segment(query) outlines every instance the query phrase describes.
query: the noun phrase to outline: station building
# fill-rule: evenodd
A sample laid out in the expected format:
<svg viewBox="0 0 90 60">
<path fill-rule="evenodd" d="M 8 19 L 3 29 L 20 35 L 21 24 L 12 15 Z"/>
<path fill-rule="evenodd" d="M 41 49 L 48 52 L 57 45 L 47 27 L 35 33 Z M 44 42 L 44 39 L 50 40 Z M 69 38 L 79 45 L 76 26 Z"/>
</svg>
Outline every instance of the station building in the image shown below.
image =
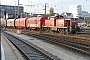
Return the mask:
<svg viewBox="0 0 90 60">
<path fill-rule="evenodd" d="M 6 11 L 6 13 L 8 16 L 8 18 L 14 18 L 18 16 L 18 6 L 5 5 L 0 5 L 0 18 L 4 18 L 4 11 Z M 23 6 L 19 6 L 19 11 L 20 15 L 22 12 L 23 14 L 24 8 Z"/>
</svg>

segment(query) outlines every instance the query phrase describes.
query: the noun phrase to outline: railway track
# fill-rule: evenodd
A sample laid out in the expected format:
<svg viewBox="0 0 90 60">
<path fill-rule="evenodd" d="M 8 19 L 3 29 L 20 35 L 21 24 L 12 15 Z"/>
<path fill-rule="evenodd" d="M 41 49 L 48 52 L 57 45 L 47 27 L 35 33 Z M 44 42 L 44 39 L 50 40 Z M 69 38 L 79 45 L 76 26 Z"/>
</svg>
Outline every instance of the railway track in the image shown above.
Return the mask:
<svg viewBox="0 0 90 60">
<path fill-rule="evenodd" d="M 77 32 L 77 34 L 83 34 L 90 35 L 90 32 Z"/>
<path fill-rule="evenodd" d="M 68 34 L 67 36 L 72 37 L 73 38 L 74 37 L 86 40 L 86 39 L 89 40 L 90 43 L 90 33 L 82 33 L 78 32 L 77 34 Z M 40 33 L 40 31 L 35 31 L 22 29 L 21 30 L 23 34 L 24 32 L 27 33 Z M 63 34 L 56 33 L 58 34 L 51 33 L 53 32 L 47 32 L 49 33 L 45 32 L 45 34 L 54 35 L 63 36 L 62 35 Z M 8 28 L 5 30 L 12 32 L 17 33 L 17 29 L 8 29 Z M 64 36 L 66 36 L 66 35 L 63 35 Z M 43 33 L 44 33 L 44 32 L 43 31 Z"/>
<path fill-rule="evenodd" d="M 86 44 L 77 42 L 72 40 L 68 40 L 64 38 L 56 37 L 48 35 L 42 34 L 30 34 L 30 33 L 27 35 L 34 37 L 44 40 L 44 41 L 52 43 L 58 45 L 69 48 L 70 49 L 74 51 L 76 51 L 83 54 L 90 56 L 90 44 Z"/>
<path fill-rule="evenodd" d="M 80 41 L 82 39 L 86 40 L 86 39 L 89 40 L 90 43 L 90 33 L 86 33 L 85 32 L 83 33 L 83 32 L 79 32 L 77 34 L 70 34 L 68 36 L 73 38 L 73 37 L 80 38 Z M 25 33 L 40 33 L 40 31 L 31 31 L 31 30 L 24 30 L 24 29 L 21 29 L 22 30 L 22 33 L 26 32 Z M 9 29 L 8 28 L 6 29 L 7 31 L 14 32 L 14 33 L 17 33 L 17 29 Z M 49 35 L 54 35 L 55 36 L 55 35 L 58 35 L 59 36 L 59 35 L 62 36 L 61 34 L 54 34 L 54 33 L 51 33 L 49 32 Z M 45 34 L 48 34 L 48 33 L 45 33 Z M 63 36 L 64 36 L 64 35 Z"/>
<path fill-rule="evenodd" d="M 9 41 L 10 39 L 10 43 L 11 42 L 15 45 L 16 49 L 17 47 L 18 49 L 22 55 L 25 59 L 26 60 L 62 60 L 56 56 L 55 56 L 44 50 L 40 48 L 35 45 L 34 45 L 31 43 L 25 40 L 13 35 L 9 34 L 5 32 L 2 32 L 3 36 L 4 34 Z"/>
<path fill-rule="evenodd" d="M 57 44 L 68 48 L 75 51 L 77 51 L 84 54 L 83 54 L 90 55 L 90 40 L 87 39 L 83 39 L 83 38 L 75 38 L 75 37 L 64 37 L 65 36 L 57 37 L 54 35 L 53 34 L 51 35 L 51 34 L 48 35 L 48 34 L 45 35 L 45 34 L 36 33 L 36 34 L 31 32 L 33 32 L 25 31 L 23 32 L 24 34 L 30 33 L 28 35 L 33 36 L 33 37 L 39 38 L 45 41 L 50 42 L 51 43 Z M 31 34 L 30 34 L 31 33 Z"/>
</svg>

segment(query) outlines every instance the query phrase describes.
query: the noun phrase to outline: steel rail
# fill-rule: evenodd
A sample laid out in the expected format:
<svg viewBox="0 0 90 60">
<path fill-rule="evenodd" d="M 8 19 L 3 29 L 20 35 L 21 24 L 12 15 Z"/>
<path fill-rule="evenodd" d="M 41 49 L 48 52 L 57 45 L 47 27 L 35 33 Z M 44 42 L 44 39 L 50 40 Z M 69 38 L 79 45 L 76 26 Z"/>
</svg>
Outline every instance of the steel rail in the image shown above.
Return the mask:
<svg viewBox="0 0 90 60">
<path fill-rule="evenodd" d="M 22 42 L 24 43 L 23 46 L 24 44 L 30 47 L 41 55 L 43 55 L 40 57 L 42 58 L 42 56 L 46 58 L 44 59 L 47 60 L 58 60 L 56 59 L 61 60 L 61 59 L 56 56 L 53 55 L 45 51 L 42 50 L 44 49 L 41 49 L 32 44 L 31 45 L 29 41 L 29 43 L 26 41 L 20 38 L 13 35 L 9 34 L 5 32 L 3 33 L 5 36 L 5 33 L 7 38 L 11 36 L 11 39 L 18 40 L 20 41 L 20 44 L 18 43 L 16 46 L 15 42 L 14 42 L 10 40 L 22 53 L 23 54 L 28 58 L 25 60 L 33 60 L 29 57 L 31 56 L 29 56 L 24 52 L 26 51 L 24 51 L 19 47 L 17 45 L 22 45 L 21 41 Z M 25 47 L 24 45 L 23 47 Z M 36 55 L 38 55 L 37 53 Z M 45 52 L 46 52 L 46 53 L 45 54 Z"/>
<path fill-rule="evenodd" d="M 29 34 L 30 36 L 38 38 L 48 42 L 53 43 L 58 45 L 63 46 L 76 51 L 83 53 L 87 55 L 90 55 L 90 46 L 88 45 L 82 44 L 78 44 L 80 43 L 70 41 L 63 39 L 61 39 L 61 40 L 54 37 L 48 36 L 41 34 Z"/>
</svg>

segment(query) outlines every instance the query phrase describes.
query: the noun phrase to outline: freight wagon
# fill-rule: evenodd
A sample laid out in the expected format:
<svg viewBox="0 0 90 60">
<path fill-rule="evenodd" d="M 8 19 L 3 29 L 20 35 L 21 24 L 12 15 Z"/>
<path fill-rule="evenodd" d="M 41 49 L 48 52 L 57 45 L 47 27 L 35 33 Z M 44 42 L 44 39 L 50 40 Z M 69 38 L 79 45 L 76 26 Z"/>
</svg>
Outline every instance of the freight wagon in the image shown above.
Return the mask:
<svg viewBox="0 0 90 60">
<path fill-rule="evenodd" d="M 46 19 L 48 19 L 48 17 L 44 16 L 42 17 L 38 17 L 28 18 L 26 22 L 26 27 L 32 29 L 36 29 L 37 30 L 42 29 L 42 27 Z"/>
<path fill-rule="evenodd" d="M 20 18 L 15 20 L 15 26 L 16 28 L 20 28 L 23 29 L 21 28 L 32 29 L 41 29 L 43 25 L 43 24 L 48 17 L 44 16 L 42 17 L 38 17 L 26 18 Z"/>
<path fill-rule="evenodd" d="M 21 29 L 26 28 L 26 22 L 28 18 L 18 18 L 20 19 L 16 19 L 15 22 L 15 28 L 20 28 Z"/>
<path fill-rule="evenodd" d="M 1 27 L 5 27 L 6 25 L 6 20 L 3 18 L 1 18 L 0 21 L 0 25 Z"/>
<path fill-rule="evenodd" d="M 7 22 L 7 27 L 10 28 L 15 28 L 15 20 L 17 19 L 8 19 Z"/>
</svg>

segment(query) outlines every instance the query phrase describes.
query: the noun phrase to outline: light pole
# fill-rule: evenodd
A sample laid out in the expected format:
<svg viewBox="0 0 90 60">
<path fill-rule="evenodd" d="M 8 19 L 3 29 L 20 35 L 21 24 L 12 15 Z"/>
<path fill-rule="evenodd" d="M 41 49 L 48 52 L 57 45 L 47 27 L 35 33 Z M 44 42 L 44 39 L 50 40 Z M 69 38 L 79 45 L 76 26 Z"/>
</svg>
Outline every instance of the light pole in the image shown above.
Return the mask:
<svg viewBox="0 0 90 60">
<path fill-rule="evenodd" d="M 18 1 L 18 13 L 19 25 L 19 29 L 17 30 L 17 34 L 21 34 L 20 25 L 20 18 L 19 7 L 19 0 Z"/>
<path fill-rule="evenodd" d="M 46 15 L 46 7 L 48 7 L 47 4 L 49 3 L 45 3 L 45 17 Z"/>
<path fill-rule="evenodd" d="M 26 19 L 28 17 L 28 13 L 26 9 Z M 26 4 L 25 6 L 27 6 Z M 29 7 L 29 6 L 28 5 L 28 7 Z"/>
<path fill-rule="evenodd" d="M 19 17 L 19 0 L 18 1 L 18 19 Z"/>
<path fill-rule="evenodd" d="M 46 2 L 43 10 L 45 10 L 45 17 L 46 15 L 46 7 L 49 7 L 47 6 L 48 2 L 47 4 Z"/>
<path fill-rule="evenodd" d="M 15 20 L 16 18 L 16 0 L 15 2 Z"/>
</svg>

